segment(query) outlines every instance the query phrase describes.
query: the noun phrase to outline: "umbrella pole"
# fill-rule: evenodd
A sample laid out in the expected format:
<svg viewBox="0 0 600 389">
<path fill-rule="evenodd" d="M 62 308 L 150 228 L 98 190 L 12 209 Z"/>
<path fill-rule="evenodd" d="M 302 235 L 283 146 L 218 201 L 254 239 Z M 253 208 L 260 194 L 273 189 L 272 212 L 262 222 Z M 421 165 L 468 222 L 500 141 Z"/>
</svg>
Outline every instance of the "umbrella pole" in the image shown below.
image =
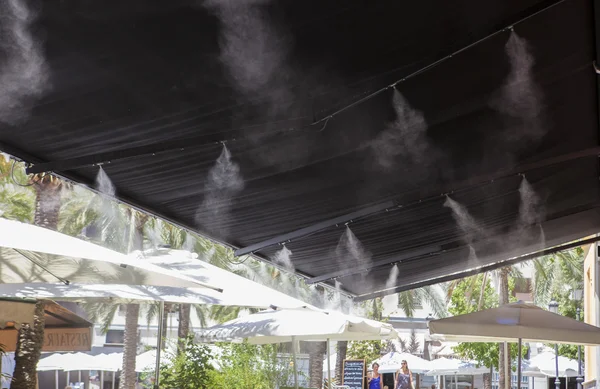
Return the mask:
<svg viewBox="0 0 600 389">
<path fill-rule="evenodd" d="M 78 372 L 78 381 L 79 383 L 82 382 L 81 371 L 80 369 Z"/>
<path fill-rule="evenodd" d="M 517 376 L 518 381 L 517 385 L 517 389 L 521 389 L 522 372 L 521 368 L 522 358 L 522 340 L 520 337 L 518 340 L 518 357 Z"/>
<path fill-rule="evenodd" d="M 55 370 L 55 389 L 58 389 L 59 387 L 59 379 L 58 370 Z"/>
<path fill-rule="evenodd" d="M 100 371 L 100 389 L 104 389 L 104 371 Z"/>
<path fill-rule="evenodd" d="M 158 328 L 157 345 L 156 354 L 155 375 L 155 379 L 154 388 L 159 389 L 160 369 L 160 358 L 162 342 L 162 338 L 163 330 L 162 325 L 164 314 L 164 301 L 159 302 L 158 324 Z"/>
<path fill-rule="evenodd" d="M 70 383 L 70 371 L 67 371 L 66 374 L 66 381 L 67 381 L 66 385 L 68 386 Z"/>
<path fill-rule="evenodd" d="M 292 335 L 292 350 L 294 369 L 294 385 L 295 389 L 298 389 L 298 372 L 297 365 L 296 346 L 296 337 Z"/>
<path fill-rule="evenodd" d="M 327 368 L 328 384 L 328 389 L 329 389 L 332 387 L 331 382 L 331 378 L 330 359 L 330 340 L 328 337 L 327 342 Z"/>
<path fill-rule="evenodd" d="M 115 389 L 115 373 L 113 370 L 112 375 L 112 389 Z"/>
</svg>

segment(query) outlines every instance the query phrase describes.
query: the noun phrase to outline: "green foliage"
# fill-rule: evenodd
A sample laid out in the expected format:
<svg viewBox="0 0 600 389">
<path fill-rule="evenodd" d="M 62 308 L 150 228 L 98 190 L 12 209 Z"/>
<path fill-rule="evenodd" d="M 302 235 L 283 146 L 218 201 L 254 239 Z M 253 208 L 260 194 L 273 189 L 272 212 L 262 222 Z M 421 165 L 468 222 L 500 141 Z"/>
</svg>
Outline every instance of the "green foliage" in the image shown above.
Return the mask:
<svg viewBox="0 0 600 389">
<path fill-rule="evenodd" d="M 576 311 L 578 306 L 582 308 L 581 302 L 577 301 L 573 301 L 571 298 L 570 291 L 566 291 L 556 295 L 554 297 L 558 304 L 559 305 L 558 312 L 561 315 L 575 319 L 577 318 Z M 564 344 L 560 344 L 558 348 L 558 354 L 577 361 L 577 356 L 578 350 L 577 346 Z M 585 348 L 582 347 L 581 351 L 582 355 L 582 360 L 584 357 Z M 581 309 L 580 318 L 584 317 L 583 316 L 583 309 Z M 555 347 L 553 345 L 547 344 L 547 346 Z"/>
<path fill-rule="evenodd" d="M 539 284 L 536 290 L 540 289 L 544 294 L 537 300 L 539 305 L 546 307 L 552 298 L 556 300 L 558 304 L 559 314 L 571 318 L 576 319 L 576 311 L 577 307 L 581 308 L 581 317 L 583 317 L 583 309 L 581 301 L 573 301 L 571 297 L 572 290 L 577 289 L 583 289 L 584 271 L 584 251 L 580 246 L 572 249 L 555 253 L 541 258 L 535 261 L 536 275 L 539 270 L 540 275 L 535 279 Z M 567 345 L 559 345 L 558 354 L 573 359 L 577 359 L 577 346 Z M 582 359 L 584 350 L 582 348 Z"/>
<path fill-rule="evenodd" d="M 8 160 L 3 154 L 0 158 L 0 209 L 2 212 L 2 217 L 13 220 L 30 223 L 33 222 L 35 207 L 35 193 L 31 186 L 21 186 L 14 183 L 16 182 L 22 185 L 28 184 L 28 179 L 25 173 L 23 163 Z M 14 172 L 14 182 L 12 177 Z M 15 165 L 13 171 L 13 163 Z"/>
<path fill-rule="evenodd" d="M 368 364 L 381 357 L 384 352 L 385 344 L 381 341 L 352 341 L 348 343 L 347 358 L 350 359 L 365 359 Z"/>
<path fill-rule="evenodd" d="M 233 383 L 236 389 L 273 389 L 278 388 L 287 384 L 289 379 L 293 373 L 291 363 L 287 365 L 280 362 L 277 357 L 277 348 L 273 345 L 256 346 L 245 343 L 239 344 L 224 344 L 220 345 L 222 351 L 220 372 L 211 372 L 211 388 L 216 389 L 229 389 Z"/>
<path fill-rule="evenodd" d="M 166 364 L 161 365 L 160 371 L 161 387 L 177 389 L 202 389 L 211 387 L 214 374 L 214 369 L 210 363 L 211 357 L 210 349 L 205 345 L 199 344 L 195 344 L 191 335 L 185 342 L 184 353 L 171 355 L 168 359 Z"/>
<path fill-rule="evenodd" d="M 454 285 L 450 299 L 449 312 L 453 315 L 461 315 L 475 312 L 479 310 L 492 308 L 498 306 L 498 297 L 490 282 L 488 275 L 481 274 L 476 276 L 466 278 L 461 280 Z M 499 368 L 499 343 L 471 343 L 463 342 L 452 349 L 461 357 L 473 360 L 483 366 Z M 510 348 L 511 355 L 517 355 L 518 351 L 518 345 L 511 343 Z M 515 278 L 509 277 L 509 291 L 514 290 L 515 282 Z M 524 356 L 526 350 L 523 347 L 522 351 Z"/>
</svg>

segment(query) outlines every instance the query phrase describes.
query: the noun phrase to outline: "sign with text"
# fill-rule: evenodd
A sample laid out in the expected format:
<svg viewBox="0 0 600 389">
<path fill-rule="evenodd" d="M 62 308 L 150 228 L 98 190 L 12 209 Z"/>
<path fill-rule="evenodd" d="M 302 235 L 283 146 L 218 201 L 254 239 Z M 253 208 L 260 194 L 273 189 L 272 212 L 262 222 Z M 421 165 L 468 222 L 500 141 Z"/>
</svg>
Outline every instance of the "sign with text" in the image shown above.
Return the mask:
<svg viewBox="0 0 600 389">
<path fill-rule="evenodd" d="M 364 389 L 366 372 L 366 364 L 365 360 L 349 360 L 347 359 L 343 361 L 343 371 L 342 384 L 347 386 L 353 389 Z"/>
<path fill-rule="evenodd" d="M 60 329 L 54 328 L 46 328 L 44 332 L 44 345 L 41 351 L 91 351 L 91 328 L 64 328 Z M 5 345 L 5 351 L 15 351 L 16 347 L 18 332 L 16 329 L 7 329 L 5 330 L 0 330 L 0 344 Z"/>
</svg>

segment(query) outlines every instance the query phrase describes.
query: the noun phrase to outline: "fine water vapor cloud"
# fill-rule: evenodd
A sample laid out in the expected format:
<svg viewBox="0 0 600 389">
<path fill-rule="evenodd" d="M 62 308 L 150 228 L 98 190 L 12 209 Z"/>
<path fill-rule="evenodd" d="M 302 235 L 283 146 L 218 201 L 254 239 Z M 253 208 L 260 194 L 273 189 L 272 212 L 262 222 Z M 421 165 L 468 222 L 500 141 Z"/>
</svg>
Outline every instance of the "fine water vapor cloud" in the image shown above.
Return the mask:
<svg viewBox="0 0 600 389">
<path fill-rule="evenodd" d="M 239 165 L 233 161 L 230 153 L 227 147 L 223 145 L 222 152 L 209 172 L 204 187 L 204 199 L 196 213 L 196 223 L 206 228 L 210 231 L 217 233 L 222 237 L 226 236 L 228 232 L 227 225 L 231 217 L 230 213 L 233 199 L 244 187 L 244 182 L 240 172 Z"/>
<path fill-rule="evenodd" d="M 0 121 L 7 124 L 14 125 L 28 118 L 33 104 L 49 87 L 49 70 L 45 60 L 41 44 L 34 37 L 31 31 L 31 27 L 37 16 L 35 12 L 29 8 L 28 3 L 24 0 L 2 0 L 0 4 L 0 50 L 3 60 L 0 66 Z"/>
<path fill-rule="evenodd" d="M 505 52 L 510 62 L 510 71 L 499 93 L 494 96 L 490 103 L 491 107 L 503 114 L 509 119 L 505 124 L 503 135 L 505 140 L 511 143 L 516 143 L 526 141 L 539 141 L 546 133 L 543 118 L 544 98 L 542 90 L 534 78 L 533 69 L 535 61 L 532 51 L 526 40 L 520 37 L 513 30 L 505 46 Z"/>
<path fill-rule="evenodd" d="M 286 101 L 290 100 L 291 93 L 284 79 L 289 69 L 287 64 L 288 46 L 283 38 L 284 34 L 274 27 L 261 6 L 268 4 L 270 0 L 206 0 L 203 5 L 216 14 L 221 23 L 220 44 L 220 60 L 227 70 L 233 85 L 244 99 L 264 98 L 271 110 L 284 109 Z"/>
<path fill-rule="evenodd" d="M 433 157 L 432 150 L 427 138 L 427 123 L 422 113 L 411 107 L 407 100 L 398 90 L 394 89 L 393 96 L 393 105 L 396 116 L 395 121 L 387 125 L 385 129 L 380 133 L 376 139 L 371 142 L 371 146 L 378 166 L 385 170 L 391 170 L 395 168 L 397 164 L 412 165 L 410 166 L 426 164 L 427 157 Z"/>
</svg>

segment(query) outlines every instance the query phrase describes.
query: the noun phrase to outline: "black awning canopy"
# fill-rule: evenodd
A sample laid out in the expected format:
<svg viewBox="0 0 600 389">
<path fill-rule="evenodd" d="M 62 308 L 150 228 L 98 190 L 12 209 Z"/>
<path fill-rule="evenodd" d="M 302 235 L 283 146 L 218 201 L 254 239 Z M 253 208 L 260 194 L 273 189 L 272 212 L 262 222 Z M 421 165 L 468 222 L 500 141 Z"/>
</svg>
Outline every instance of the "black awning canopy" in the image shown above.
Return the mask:
<svg viewBox="0 0 600 389">
<path fill-rule="evenodd" d="M 346 291 L 364 298 L 384 289 L 401 290 L 463 275 L 474 266 L 492 265 L 512 257 L 588 236 L 600 230 L 598 166 L 598 111 L 593 10 L 584 0 L 496 2 L 432 0 L 417 2 L 345 0 L 217 1 L 86 1 L 45 2 L 31 31 L 40 41 L 48 77 L 37 79 L 41 95 L 14 87 L 10 109 L 2 110 L 0 140 L 3 150 L 32 163 L 31 171 L 53 171 L 82 183 L 93 184 L 100 162 L 117 189 L 117 196 L 152 213 L 236 247 L 238 254 L 252 253 L 270 261 L 285 243 L 295 271 L 315 281 L 338 279 Z M 461 227 L 446 203 L 448 196 L 466 209 L 479 228 L 475 232 Z M 538 200 L 531 200 L 534 215 L 523 225 L 524 198 L 519 189 L 526 178 Z M 357 256 L 338 247 L 347 227 L 362 244 L 364 254 Z M 225 149 L 240 172 L 227 165 L 216 178 L 209 173 Z M 388 282 L 391 263 L 398 266 L 398 278 Z"/>
</svg>

